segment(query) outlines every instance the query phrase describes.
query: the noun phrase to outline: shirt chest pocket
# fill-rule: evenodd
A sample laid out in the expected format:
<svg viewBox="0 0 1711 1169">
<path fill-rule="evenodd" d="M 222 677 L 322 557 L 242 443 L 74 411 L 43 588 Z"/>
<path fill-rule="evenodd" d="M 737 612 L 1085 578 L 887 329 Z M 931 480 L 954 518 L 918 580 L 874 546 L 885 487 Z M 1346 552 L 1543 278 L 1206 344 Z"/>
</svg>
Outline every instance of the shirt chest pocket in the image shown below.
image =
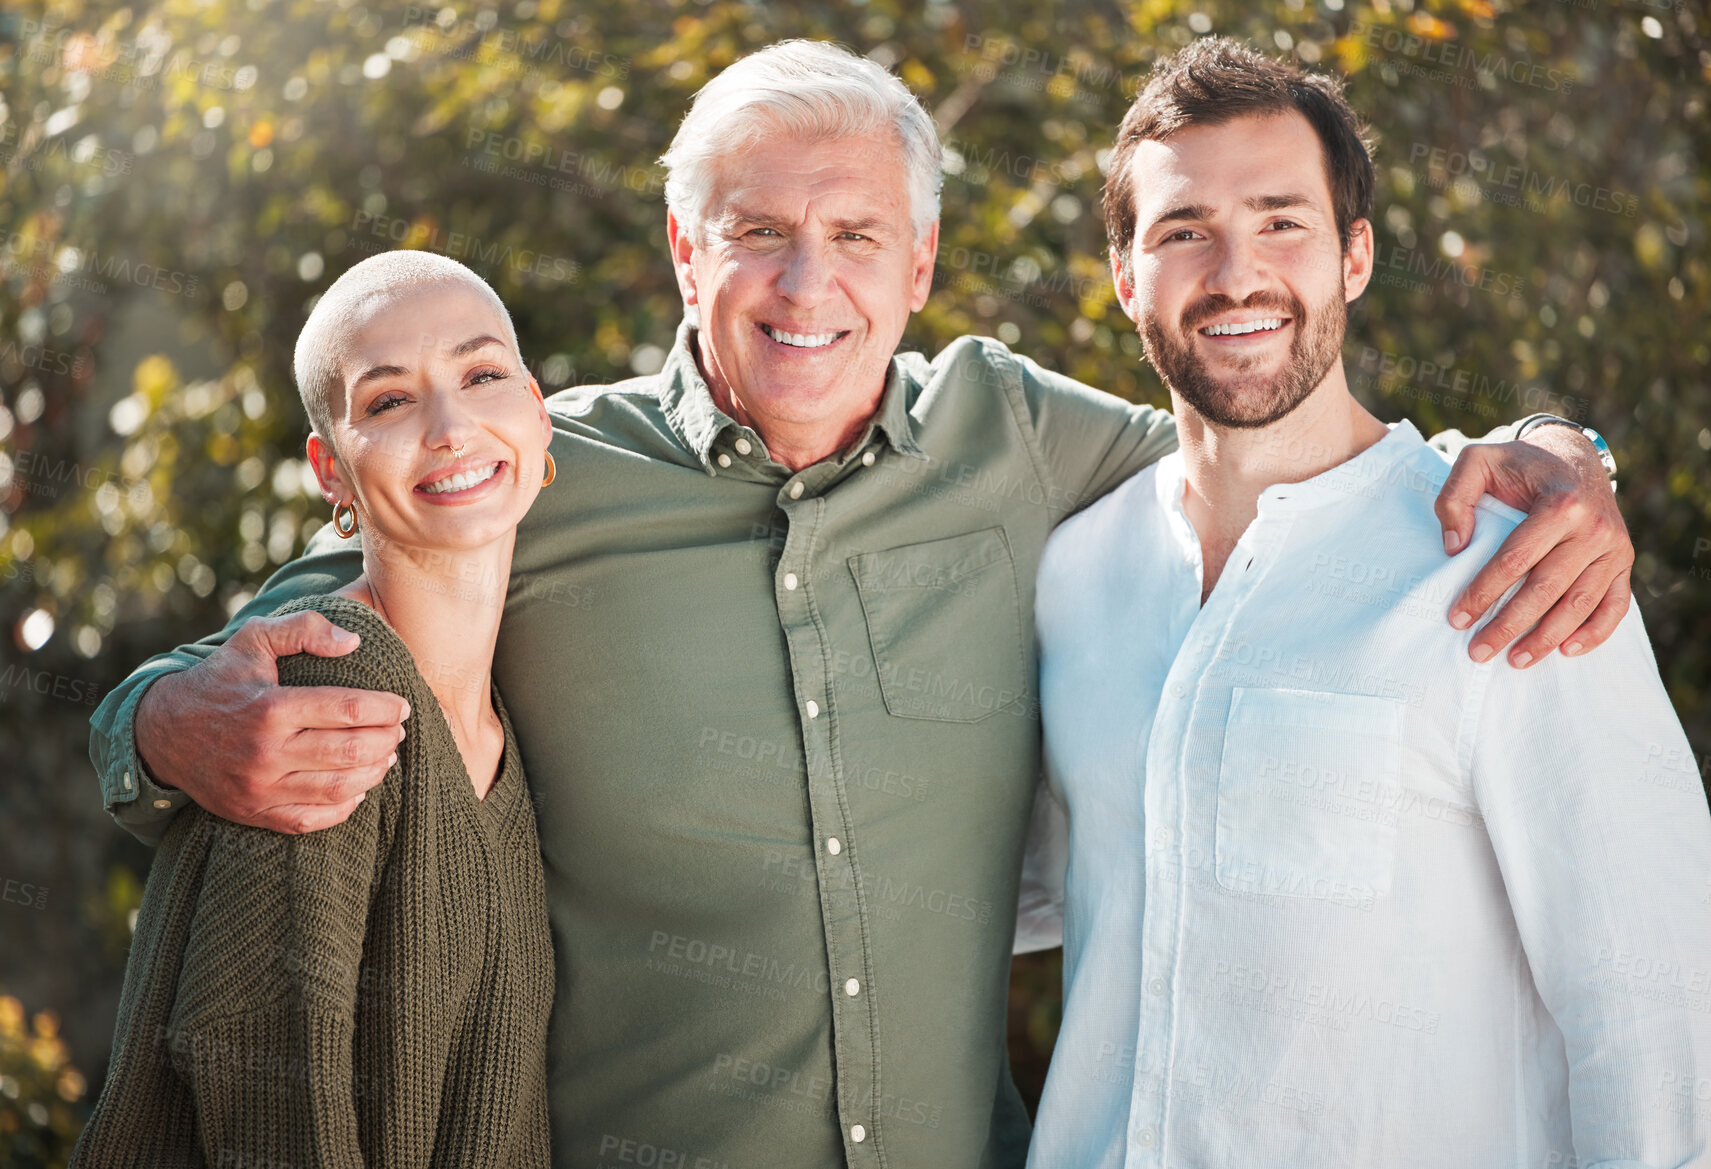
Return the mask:
<svg viewBox="0 0 1711 1169">
<path fill-rule="evenodd" d="M 1365 905 L 1389 892 L 1395 852 L 1401 783 L 1402 706 L 1393 700 L 1369 696 L 1240 687 L 1233 690 L 1218 778 L 1215 834 L 1216 878 L 1227 889 Z"/>
<path fill-rule="evenodd" d="M 892 716 L 947 722 L 977 723 L 1023 698 L 1025 663 L 1013 559 L 1003 528 L 993 527 L 972 533 L 850 557 L 849 562 L 863 609 L 884 704 Z"/>
</svg>

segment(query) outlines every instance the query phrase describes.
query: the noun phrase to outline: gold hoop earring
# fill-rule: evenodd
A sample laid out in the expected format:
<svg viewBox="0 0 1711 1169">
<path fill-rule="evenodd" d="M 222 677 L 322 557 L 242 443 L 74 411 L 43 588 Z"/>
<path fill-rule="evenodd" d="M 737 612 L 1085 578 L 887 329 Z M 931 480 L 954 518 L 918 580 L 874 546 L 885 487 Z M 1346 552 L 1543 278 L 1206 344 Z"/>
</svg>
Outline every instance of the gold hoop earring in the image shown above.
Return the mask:
<svg viewBox="0 0 1711 1169">
<path fill-rule="evenodd" d="M 545 456 L 546 460 L 546 472 L 541 484 L 543 487 L 553 483 L 556 477 L 556 465 L 552 456 L 549 451 Z"/>
<path fill-rule="evenodd" d="M 333 524 L 340 537 L 348 539 L 356 533 L 358 528 L 358 520 L 353 504 L 335 503 L 333 514 Z M 341 507 L 349 518 L 348 528 L 341 518 Z"/>
</svg>

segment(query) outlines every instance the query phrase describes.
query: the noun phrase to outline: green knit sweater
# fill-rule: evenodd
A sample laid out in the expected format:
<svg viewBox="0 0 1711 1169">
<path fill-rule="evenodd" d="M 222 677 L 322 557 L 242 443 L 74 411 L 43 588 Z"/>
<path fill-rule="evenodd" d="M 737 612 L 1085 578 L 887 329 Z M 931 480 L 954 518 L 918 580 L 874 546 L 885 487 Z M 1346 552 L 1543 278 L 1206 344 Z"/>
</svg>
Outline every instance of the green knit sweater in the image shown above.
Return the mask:
<svg viewBox="0 0 1711 1169">
<path fill-rule="evenodd" d="M 412 710 L 394 768 L 342 826 L 292 837 L 237 825 L 192 807 L 175 819 L 150 870 L 126 972 L 107 1083 L 71 1164 L 96 1168 L 210 1166 L 234 1169 L 535 1167 L 549 1164 L 545 1061 L 554 968 L 534 815 L 509 719 L 496 691 L 492 692 L 505 734 L 503 772 L 485 799 L 479 801 L 440 707 L 401 639 L 372 609 L 351 599 L 317 595 L 282 606 L 279 614 L 312 607 L 363 638 L 358 650 L 337 659 L 298 654 L 279 661 L 281 683 L 385 689 L 406 697 Z"/>
</svg>

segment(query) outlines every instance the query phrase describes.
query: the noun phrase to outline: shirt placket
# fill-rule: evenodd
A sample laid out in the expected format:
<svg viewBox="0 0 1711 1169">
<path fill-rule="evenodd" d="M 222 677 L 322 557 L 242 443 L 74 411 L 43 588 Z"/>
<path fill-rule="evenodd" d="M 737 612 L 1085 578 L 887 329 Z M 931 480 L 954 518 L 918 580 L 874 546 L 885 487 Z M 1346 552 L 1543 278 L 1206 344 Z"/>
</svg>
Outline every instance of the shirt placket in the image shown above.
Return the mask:
<svg viewBox="0 0 1711 1169">
<path fill-rule="evenodd" d="M 1135 1047 L 1134 1073 L 1125 1164 L 1133 1169 L 1162 1166 L 1170 1093 L 1174 1090 L 1171 1061 L 1175 1016 L 1172 983 L 1177 964 L 1184 894 L 1191 875 L 1183 827 L 1184 797 L 1181 761 L 1195 692 L 1194 683 L 1206 663 L 1202 647 L 1216 640 L 1207 631 L 1203 609 L 1195 618 L 1184 644 L 1167 676 L 1147 749 L 1146 782 L 1144 794 L 1146 891 L 1142 917 L 1142 981 Z"/>
<path fill-rule="evenodd" d="M 775 574 L 775 597 L 788 648 L 808 781 L 809 811 L 827 956 L 838 1113 L 847 1166 L 886 1166 L 876 1108 L 882 1097 L 878 1051 L 878 1019 L 872 984 L 871 923 L 865 902 L 859 864 L 861 832 L 853 820 L 835 736 L 837 720 L 828 667 L 832 651 L 825 624 L 817 607 L 814 583 L 824 564 L 826 503 L 823 492 L 831 489 L 838 472 L 834 465 L 818 464 L 788 478 L 776 498 L 786 521 L 787 537 Z M 861 464 L 873 465 L 871 454 Z"/>
<path fill-rule="evenodd" d="M 1196 1069 L 1176 1069 L 1177 994 L 1190 886 L 1197 874 L 1192 862 L 1197 853 L 1212 880 L 1214 839 L 1192 840 L 1188 830 L 1189 784 L 1216 783 L 1215 769 L 1209 779 L 1200 769 L 1215 768 L 1216 760 L 1191 758 L 1194 709 L 1218 655 L 1262 571 L 1275 557 L 1289 523 L 1270 517 L 1266 503 L 1225 564 L 1214 592 L 1197 611 L 1165 680 L 1147 751 L 1146 782 L 1143 803 L 1146 826 L 1146 890 L 1142 928 L 1143 975 L 1125 1166 L 1136 1169 L 1164 1166 L 1173 1099 L 1177 1093 L 1200 1078 Z M 1198 561 L 1198 548 L 1185 549 L 1192 564 Z"/>
</svg>

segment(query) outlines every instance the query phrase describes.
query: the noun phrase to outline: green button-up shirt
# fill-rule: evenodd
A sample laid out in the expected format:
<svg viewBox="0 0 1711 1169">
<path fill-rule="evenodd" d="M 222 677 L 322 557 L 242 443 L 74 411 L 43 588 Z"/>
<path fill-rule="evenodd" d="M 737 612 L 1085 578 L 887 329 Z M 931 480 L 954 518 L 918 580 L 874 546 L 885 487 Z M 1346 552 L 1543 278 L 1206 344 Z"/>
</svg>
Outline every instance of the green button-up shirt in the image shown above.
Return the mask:
<svg viewBox="0 0 1711 1169">
<path fill-rule="evenodd" d="M 686 324 L 659 374 L 551 399 L 557 476 L 520 526 L 495 666 L 536 796 L 559 975 L 551 1036 L 553 1144 L 556 1164 L 741 1169 L 789 1165 L 951 1169 L 1022 1164 L 1029 1126 L 1006 1061 L 1006 1000 L 1021 860 L 1040 764 L 1032 610 L 1036 562 L 1055 523 L 1176 446 L 1171 416 L 1082 386 L 980 338 L 961 338 L 937 357 L 897 355 L 873 423 L 849 450 L 795 473 L 770 459 L 761 436 L 717 410 L 694 361 L 695 330 Z M 326 528 L 216 637 L 146 663 L 95 712 L 92 751 L 112 813 L 139 837 L 156 839 L 185 796 L 150 785 L 134 752 L 134 706 L 149 681 L 204 657 L 248 617 L 351 580 L 361 569 L 357 547 Z"/>
</svg>

